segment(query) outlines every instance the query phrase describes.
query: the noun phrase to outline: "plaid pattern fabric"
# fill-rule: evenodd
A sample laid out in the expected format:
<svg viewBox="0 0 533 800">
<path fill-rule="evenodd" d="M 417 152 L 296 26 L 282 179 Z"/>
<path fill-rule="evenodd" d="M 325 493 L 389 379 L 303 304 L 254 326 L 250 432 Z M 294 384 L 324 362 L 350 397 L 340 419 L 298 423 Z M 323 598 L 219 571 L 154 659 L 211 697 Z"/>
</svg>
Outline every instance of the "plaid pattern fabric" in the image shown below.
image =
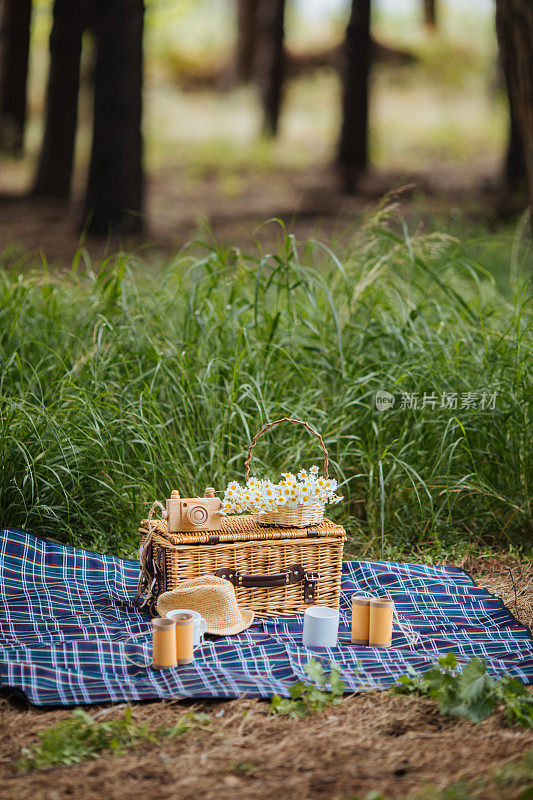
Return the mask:
<svg viewBox="0 0 533 800">
<path fill-rule="evenodd" d="M 10 529 L 0 533 L 0 685 L 22 691 L 34 705 L 77 704 L 157 698 L 229 698 L 244 695 L 267 698 L 274 694 L 287 695 L 290 684 L 305 677 L 304 668 L 310 657 L 338 663 L 348 692 L 390 686 L 410 666 L 418 670 L 428 668 L 442 652 L 453 650 L 461 662 L 477 656 L 487 661 L 491 675 L 511 674 L 526 683 L 533 683 L 533 643 L 526 628 L 515 620 L 496 598 L 477 586 L 461 569 L 386 562 L 345 562 L 343 572 L 339 645 L 336 649 L 308 650 L 301 645 L 302 617 L 259 620 L 239 636 L 206 639 L 197 650 L 192 665 L 159 671 L 132 663 L 150 660 L 151 617 L 133 606 L 139 564 L 38 539 L 27 532 Z M 357 591 L 394 598 L 399 615 L 421 633 L 421 641 L 413 646 L 395 629 L 392 648 L 384 650 L 350 644 L 350 597 Z"/>
</svg>

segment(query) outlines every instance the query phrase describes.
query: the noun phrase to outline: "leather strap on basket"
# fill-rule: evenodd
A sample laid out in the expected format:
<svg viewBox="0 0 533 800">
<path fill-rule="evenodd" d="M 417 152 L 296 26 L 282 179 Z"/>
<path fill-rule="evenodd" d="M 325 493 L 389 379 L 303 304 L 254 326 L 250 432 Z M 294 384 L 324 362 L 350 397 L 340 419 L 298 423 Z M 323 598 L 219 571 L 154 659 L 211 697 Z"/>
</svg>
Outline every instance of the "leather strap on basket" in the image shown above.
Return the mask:
<svg viewBox="0 0 533 800">
<path fill-rule="evenodd" d="M 147 605 L 154 597 L 154 589 L 158 581 L 161 577 L 161 565 L 156 562 L 154 558 L 152 540 L 157 522 L 152 520 L 153 514 L 156 507 L 161 507 L 163 520 L 166 516 L 166 510 L 161 502 L 155 501 L 152 505 L 149 512 L 147 522 L 148 532 L 141 544 L 139 552 L 140 572 L 138 586 L 136 595 L 134 599 L 134 604 L 139 604 L 141 608 Z"/>
<path fill-rule="evenodd" d="M 301 420 L 285 417 L 266 424 L 254 437 L 249 447 L 247 457 L 245 463 L 245 480 L 247 483 L 249 476 L 249 467 L 252 455 L 253 448 L 259 438 L 268 430 L 274 426 L 284 422 L 300 425 L 307 429 L 310 433 L 317 437 L 324 454 L 324 475 L 328 479 L 328 467 L 329 461 L 328 452 L 325 446 L 322 436 L 306 422 Z"/>
<path fill-rule="evenodd" d="M 316 572 L 306 571 L 300 564 L 291 564 L 283 571 L 278 573 L 262 574 L 244 574 L 231 568 L 221 568 L 214 574 L 231 582 L 235 588 L 245 588 L 249 589 L 256 588 L 264 589 L 282 587 L 304 582 L 304 603 L 311 604 L 315 603 L 316 588 L 320 575 Z"/>
</svg>

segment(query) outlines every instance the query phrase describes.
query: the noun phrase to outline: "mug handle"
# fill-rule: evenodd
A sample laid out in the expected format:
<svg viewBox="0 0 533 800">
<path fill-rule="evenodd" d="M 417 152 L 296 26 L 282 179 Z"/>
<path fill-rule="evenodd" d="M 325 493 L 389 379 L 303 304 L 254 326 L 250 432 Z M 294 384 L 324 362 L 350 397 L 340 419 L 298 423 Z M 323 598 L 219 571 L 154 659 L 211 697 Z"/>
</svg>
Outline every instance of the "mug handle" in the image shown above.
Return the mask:
<svg viewBox="0 0 533 800">
<path fill-rule="evenodd" d="M 137 667 L 143 668 L 147 668 L 152 666 L 152 662 L 150 650 L 147 653 L 143 646 L 143 653 L 151 659 L 147 662 L 145 661 L 141 663 L 130 657 L 126 651 L 125 645 L 133 640 L 137 643 L 141 645 L 146 645 L 147 647 L 152 643 L 149 641 L 139 641 L 143 635 L 132 635 L 127 636 L 124 640 L 119 640 L 124 646 L 124 655 L 125 659 L 128 663 L 132 664 Z"/>
<path fill-rule="evenodd" d="M 194 648 L 195 650 L 202 644 L 201 639 L 205 633 L 207 628 L 207 624 L 206 620 L 202 617 L 200 623 L 200 635 L 199 633 L 200 639 L 199 644 Z"/>
</svg>

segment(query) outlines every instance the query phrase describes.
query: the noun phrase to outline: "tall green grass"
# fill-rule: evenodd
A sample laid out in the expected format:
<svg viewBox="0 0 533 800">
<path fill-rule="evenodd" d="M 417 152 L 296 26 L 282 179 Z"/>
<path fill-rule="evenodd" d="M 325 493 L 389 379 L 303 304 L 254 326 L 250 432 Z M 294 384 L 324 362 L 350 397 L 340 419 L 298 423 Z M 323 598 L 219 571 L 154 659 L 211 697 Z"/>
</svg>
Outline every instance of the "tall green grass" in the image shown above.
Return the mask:
<svg viewBox="0 0 533 800">
<path fill-rule="evenodd" d="M 157 273 L 135 256 L 120 254 L 93 266 L 82 248 L 69 273 L 18 273 L 12 266 L 0 272 L 0 522 L 6 526 L 22 526 L 66 542 L 110 552 L 133 552 L 139 521 L 154 498 L 164 499 L 173 487 L 188 495 L 242 476 L 245 450 L 252 435 L 267 421 L 287 414 L 307 420 L 323 433 L 330 454 L 331 470 L 342 485 L 345 502 L 332 512 L 352 533 L 352 552 L 407 556 L 422 550 L 439 554 L 455 545 L 527 546 L 532 529 L 531 400 L 531 295 L 521 275 L 530 251 L 518 242 L 510 251 L 508 290 L 502 294 L 487 270 L 471 261 L 472 245 L 438 233 L 412 235 L 384 209 L 355 231 L 352 250 L 337 256 L 316 242 L 298 243 L 282 229 L 278 251 L 247 254 L 215 245 L 190 247 Z M 264 474 L 321 462 L 317 442 L 291 425 L 273 430 L 255 446 L 254 471 Z M 497 392 L 495 409 L 401 408 L 400 394 L 465 392 Z M 383 388 L 397 397 L 393 409 L 377 411 L 374 394 Z"/>
</svg>

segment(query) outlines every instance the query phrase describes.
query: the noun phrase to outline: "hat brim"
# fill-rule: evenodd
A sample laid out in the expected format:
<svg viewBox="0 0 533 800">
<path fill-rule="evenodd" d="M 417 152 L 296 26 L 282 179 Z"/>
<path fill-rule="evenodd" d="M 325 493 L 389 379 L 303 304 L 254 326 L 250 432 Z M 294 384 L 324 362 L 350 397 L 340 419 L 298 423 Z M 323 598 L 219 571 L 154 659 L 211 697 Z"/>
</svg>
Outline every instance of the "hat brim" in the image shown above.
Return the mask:
<svg viewBox="0 0 533 800">
<path fill-rule="evenodd" d="M 207 626 L 206 633 L 223 636 L 226 635 L 235 635 L 245 630 L 253 623 L 254 617 L 254 610 L 244 609 L 239 607 L 239 611 L 243 622 L 231 627 L 219 628 Z"/>
<path fill-rule="evenodd" d="M 195 590 L 204 590 L 204 586 L 191 587 L 188 591 L 180 586 L 178 589 L 171 590 L 160 595 L 156 604 L 156 610 L 161 616 L 165 616 L 169 611 L 191 607 L 191 595 L 194 596 Z M 238 606 L 238 611 L 242 620 L 235 625 L 218 628 L 214 626 L 207 626 L 206 633 L 217 635 L 232 635 L 240 633 L 249 627 L 252 623 L 254 619 L 254 614 L 253 610 L 242 608 Z M 205 612 L 199 609 L 195 609 L 203 616 Z M 184 600 L 182 597 L 183 593 L 188 595 Z"/>
</svg>

